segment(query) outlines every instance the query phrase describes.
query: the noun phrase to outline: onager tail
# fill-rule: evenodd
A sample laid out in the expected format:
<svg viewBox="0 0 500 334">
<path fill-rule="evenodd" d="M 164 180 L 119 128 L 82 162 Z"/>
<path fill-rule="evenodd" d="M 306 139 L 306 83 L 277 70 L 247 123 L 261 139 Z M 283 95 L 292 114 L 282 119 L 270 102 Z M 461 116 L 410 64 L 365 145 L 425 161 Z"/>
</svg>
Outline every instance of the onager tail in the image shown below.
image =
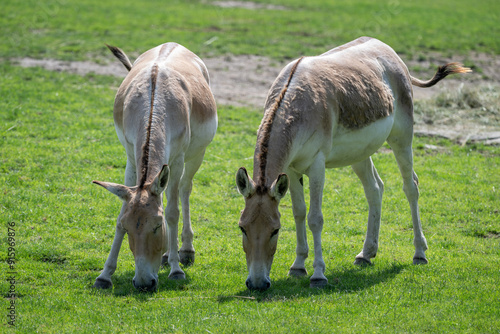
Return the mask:
<svg viewBox="0 0 500 334">
<path fill-rule="evenodd" d="M 470 68 L 464 67 L 459 63 L 453 62 L 455 63 L 449 63 L 443 66 L 440 66 L 437 71 L 433 78 L 427 81 L 422 81 L 418 79 L 411 76 L 411 83 L 416 86 L 420 87 L 425 88 L 431 87 L 450 74 L 461 73 L 468 73 L 473 71 Z"/>
<path fill-rule="evenodd" d="M 127 56 L 120 48 L 106 44 L 106 45 L 110 51 L 114 54 L 115 57 L 119 59 L 121 63 L 125 66 L 128 71 L 130 71 L 133 65 L 132 64 Z"/>
</svg>

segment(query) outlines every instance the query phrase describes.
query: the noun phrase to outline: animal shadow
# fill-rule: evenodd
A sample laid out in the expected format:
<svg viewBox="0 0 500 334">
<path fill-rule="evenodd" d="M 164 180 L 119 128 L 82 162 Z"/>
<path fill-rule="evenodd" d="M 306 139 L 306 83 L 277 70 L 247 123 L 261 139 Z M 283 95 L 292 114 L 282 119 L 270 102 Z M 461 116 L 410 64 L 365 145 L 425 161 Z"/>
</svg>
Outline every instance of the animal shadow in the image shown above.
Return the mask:
<svg viewBox="0 0 500 334">
<path fill-rule="evenodd" d="M 224 303 L 236 298 L 244 300 L 254 300 L 262 302 L 308 297 L 312 295 L 317 295 L 339 293 L 352 293 L 368 289 L 373 286 L 392 280 L 403 270 L 410 265 L 405 264 L 393 263 L 378 269 L 376 265 L 370 266 L 366 266 L 338 267 L 325 275 L 328 279 L 328 284 L 323 288 L 310 288 L 310 272 L 308 276 L 297 278 L 288 276 L 283 278 L 272 280 L 272 284 L 271 288 L 265 291 L 251 291 L 247 289 L 243 289 L 235 295 L 227 296 L 219 296 L 218 301 Z"/>
<path fill-rule="evenodd" d="M 98 290 L 102 293 L 117 296 L 132 296 L 139 300 L 146 300 L 150 298 L 152 294 L 157 292 L 149 292 L 141 291 L 135 288 L 132 281 L 135 274 L 134 270 L 124 271 L 125 272 L 116 273 L 112 276 L 113 288 L 106 290 Z M 157 291 L 174 290 L 184 290 L 187 285 L 192 281 L 187 272 L 186 274 L 186 279 L 182 280 L 172 280 L 168 278 L 169 270 L 162 269 L 158 274 L 158 286 Z"/>
</svg>

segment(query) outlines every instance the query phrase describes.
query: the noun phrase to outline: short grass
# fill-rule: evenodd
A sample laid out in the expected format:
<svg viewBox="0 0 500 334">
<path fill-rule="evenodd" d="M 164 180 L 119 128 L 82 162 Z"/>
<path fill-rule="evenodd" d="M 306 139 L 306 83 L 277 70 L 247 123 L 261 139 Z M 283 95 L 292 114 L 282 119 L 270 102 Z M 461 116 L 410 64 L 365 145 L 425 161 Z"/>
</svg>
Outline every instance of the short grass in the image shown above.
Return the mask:
<svg viewBox="0 0 500 334">
<path fill-rule="evenodd" d="M 500 152 L 498 148 L 479 145 L 460 147 L 449 142 L 415 138 L 415 169 L 420 178 L 422 221 L 429 245 L 427 266 L 411 266 L 413 252 L 411 220 L 394 157 L 384 149 L 373 158 L 386 187 L 379 253 L 372 267 L 358 268 L 351 263 L 361 248 L 366 227 L 367 206 L 360 183 L 349 168 L 328 171 L 324 202 L 325 225 L 323 241 L 329 286 L 321 290 L 308 288 L 308 279 L 287 278 L 287 271 L 294 258 L 295 236 L 289 195 L 281 204 L 283 227 L 271 275 L 273 288 L 263 293 L 247 291 L 244 282 L 247 274 L 237 221 L 244 202 L 234 186 L 234 174 L 241 165 L 251 169 L 255 134 L 262 114 L 258 111 L 228 107 L 219 107 L 220 126 L 216 137 L 207 152 L 205 161 L 196 177 L 192 201 L 192 216 L 195 233 L 196 264 L 186 269 L 187 279 L 181 282 L 169 281 L 167 269 L 160 272 L 160 284 L 158 293 L 139 293 L 131 286 L 134 273 L 133 257 L 124 242 L 112 291 L 95 291 L 91 286 L 102 268 L 110 248 L 120 203 L 116 198 L 91 183 L 93 179 L 122 182 L 126 157 L 114 131 L 111 107 L 119 79 L 100 76 L 79 76 L 34 69 L 22 69 L 2 62 L 0 84 L 0 212 L 1 218 L 0 259 L 7 259 L 7 223 L 16 223 L 16 330 L 21 333 L 61 333 L 82 332 L 95 333 L 172 332 L 176 333 L 257 332 L 289 333 L 312 332 L 453 332 L 492 333 L 500 330 L 500 244 Z M 0 291 L 3 297 L 1 331 L 12 330 L 5 321 L 9 285 L 2 276 Z M 312 257 L 307 263 L 308 272 L 312 273 Z M 6 262 L 2 261 L 2 272 L 8 272 Z"/>
<path fill-rule="evenodd" d="M 212 5 L 210 0 L 179 0 L 138 2 L 115 0 L 108 1 L 90 0 L 78 1 L 58 0 L 36 1 L 2 0 L 0 23 L 3 38 L 0 47 L 0 58 L 23 57 L 48 58 L 71 60 L 109 58 L 103 43 L 115 44 L 136 55 L 156 45 L 169 41 L 179 42 L 201 56 L 228 54 L 256 54 L 279 59 L 318 54 L 363 35 L 379 38 L 393 47 L 398 52 L 418 56 L 430 50 L 451 55 L 475 51 L 498 54 L 500 50 L 498 16 L 500 5 L 497 0 L 476 1 L 472 6 L 469 0 L 375 1 L 357 0 L 347 1 L 259 0 L 255 2 L 270 3 L 285 6 L 288 10 L 250 10 L 242 8 L 223 8 Z"/>
</svg>

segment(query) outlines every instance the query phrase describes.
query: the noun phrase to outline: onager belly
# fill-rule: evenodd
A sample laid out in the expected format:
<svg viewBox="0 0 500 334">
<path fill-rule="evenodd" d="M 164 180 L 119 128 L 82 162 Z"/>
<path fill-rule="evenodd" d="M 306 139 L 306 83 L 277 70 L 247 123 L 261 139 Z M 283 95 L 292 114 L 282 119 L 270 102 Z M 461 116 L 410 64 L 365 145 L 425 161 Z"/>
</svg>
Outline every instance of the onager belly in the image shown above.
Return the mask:
<svg viewBox="0 0 500 334">
<path fill-rule="evenodd" d="M 325 164 L 327 168 L 333 168 L 347 166 L 363 160 L 375 153 L 378 148 L 381 147 L 389 135 L 391 131 L 394 120 L 393 114 L 388 117 L 378 120 L 371 124 L 360 129 L 350 130 L 339 125 L 333 134 L 331 151 L 326 159 Z"/>
</svg>

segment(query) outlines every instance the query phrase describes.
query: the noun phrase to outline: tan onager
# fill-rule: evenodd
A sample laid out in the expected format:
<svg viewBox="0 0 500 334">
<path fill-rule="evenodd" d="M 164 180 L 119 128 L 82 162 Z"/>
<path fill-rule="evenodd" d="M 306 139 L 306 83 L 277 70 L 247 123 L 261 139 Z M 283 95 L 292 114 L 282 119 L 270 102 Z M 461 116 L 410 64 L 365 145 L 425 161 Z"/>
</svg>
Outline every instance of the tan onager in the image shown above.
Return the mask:
<svg viewBox="0 0 500 334">
<path fill-rule="evenodd" d="M 312 287 L 321 287 L 327 284 L 321 242 L 323 219 L 321 208 L 326 169 L 351 165 L 362 183 L 369 206 L 368 227 L 362 251 L 356 257 L 355 264 L 370 263 L 377 253 L 383 188 L 383 184 L 370 158 L 385 141 L 390 145 L 396 157 L 403 180 L 403 188 L 410 205 L 413 223 L 415 252 L 413 264 L 425 264 L 427 244 L 421 226 L 418 204 L 418 179 L 413 170 L 412 144 L 413 132 L 413 101 L 412 84 L 421 87 L 430 87 L 451 73 L 463 73 L 471 71 L 454 62 L 441 67 L 432 79 L 425 83 L 411 76 L 405 64 L 389 46 L 375 39 L 363 37 L 318 56 L 301 58 L 288 64 L 281 72 L 270 89 L 265 107 L 265 113 L 259 129 L 255 152 L 252 180 L 243 167 L 238 170 L 236 180 L 239 191 L 245 198 L 245 207 L 239 220 L 249 274 L 246 282 L 247 288 L 263 290 L 270 287 L 270 271 L 277 244 L 280 222 L 279 203 L 289 186 L 297 237 L 296 258 L 288 274 L 295 276 L 307 275 L 305 261 L 308 255 L 308 248 L 305 225 L 306 213 L 302 177 L 303 173 L 309 177 L 310 207 L 307 218 L 314 242 L 314 272 L 310 281 Z"/>
<path fill-rule="evenodd" d="M 217 127 L 217 117 L 215 100 L 209 86 L 209 73 L 202 60 L 186 48 L 176 43 L 165 43 L 142 54 L 132 65 L 125 53 L 119 48 L 107 46 L 129 71 L 116 95 L 114 107 L 115 128 L 119 139 L 126 150 L 127 160 L 125 175 L 125 185 L 94 181 L 120 198 L 123 203 L 117 222 L 115 235 L 111 250 L 102 272 L 96 280 L 93 287 L 109 289 L 112 285 L 111 276 L 117 267 L 117 259 L 124 235 L 128 233 L 129 245 L 135 260 L 134 286 L 140 290 L 155 291 L 158 285 L 158 272 L 163 258 L 171 267 L 169 279 L 184 279 L 185 275 L 178 262 L 188 265 L 194 261 L 193 232 L 190 219 L 189 200 L 194 176 L 203 161 L 205 150 L 214 137 Z M 178 252 L 179 196 L 181 201 L 183 217 L 182 246 Z M 166 189 L 167 211 L 163 213 L 163 193 Z"/>
</svg>

